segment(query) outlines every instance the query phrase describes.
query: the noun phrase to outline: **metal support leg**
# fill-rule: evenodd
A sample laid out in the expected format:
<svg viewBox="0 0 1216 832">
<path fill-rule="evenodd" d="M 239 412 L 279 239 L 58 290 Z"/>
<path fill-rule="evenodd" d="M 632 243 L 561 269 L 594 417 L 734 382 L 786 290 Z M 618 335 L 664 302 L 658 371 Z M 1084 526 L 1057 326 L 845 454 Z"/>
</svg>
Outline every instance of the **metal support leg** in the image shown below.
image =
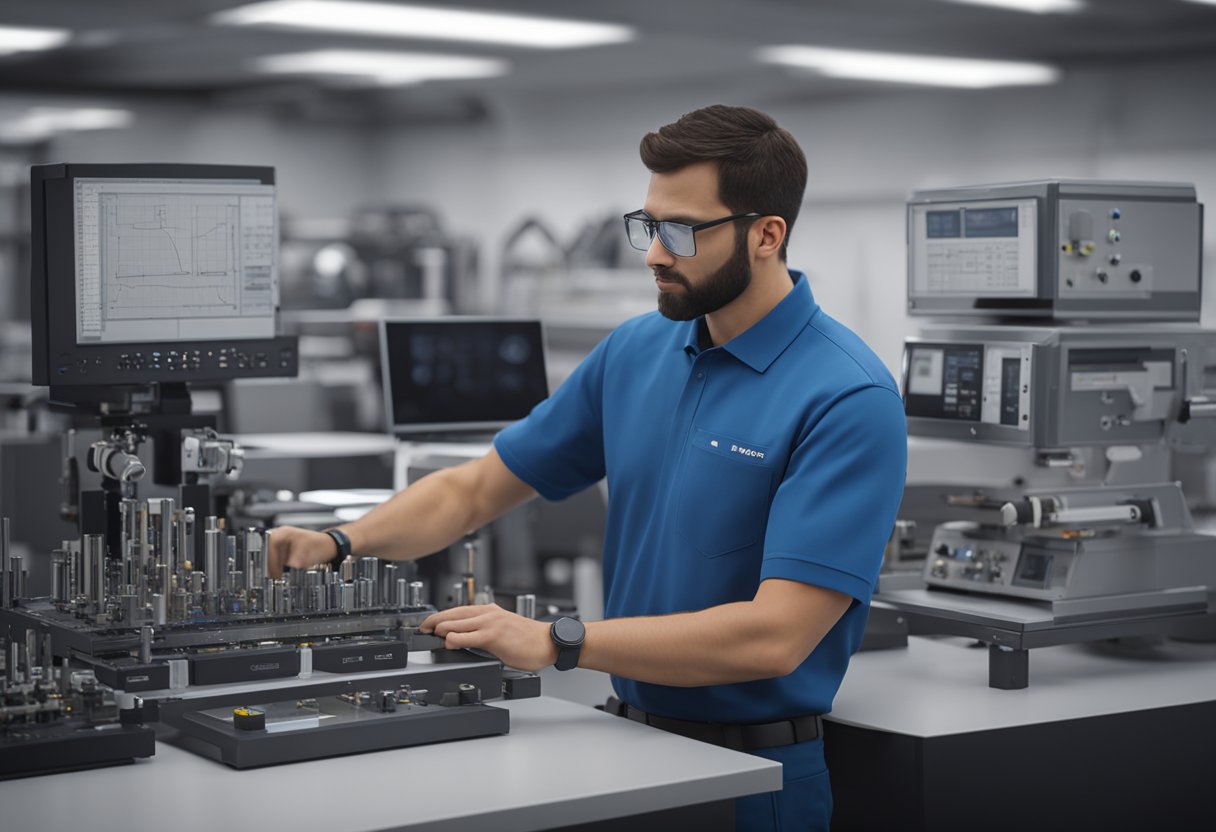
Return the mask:
<svg viewBox="0 0 1216 832">
<path fill-rule="evenodd" d="M 1025 649 L 1017 649 L 1004 646 L 989 644 L 989 687 L 1004 690 L 1015 690 L 1027 688 L 1029 684 L 1029 651 Z"/>
</svg>

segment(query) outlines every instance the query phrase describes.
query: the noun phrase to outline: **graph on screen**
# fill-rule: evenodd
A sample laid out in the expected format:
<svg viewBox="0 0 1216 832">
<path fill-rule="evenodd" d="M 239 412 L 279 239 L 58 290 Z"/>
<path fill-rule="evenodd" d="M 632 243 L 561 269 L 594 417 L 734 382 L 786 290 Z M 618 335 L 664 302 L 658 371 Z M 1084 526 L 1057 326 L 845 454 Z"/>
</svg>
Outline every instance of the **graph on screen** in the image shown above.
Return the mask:
<svg viewBox="0 0 1216 832">
<path fill-rule="evenodd" d="M 163 338 L 258 337 L 273 333 L 277 290 L 275 268 L 277 233 L 273 186 L 241 182 L 226 183 L 188 181 L 80 180 L 77 195 L 77 341 L 137 341 Z"/>
</svg>

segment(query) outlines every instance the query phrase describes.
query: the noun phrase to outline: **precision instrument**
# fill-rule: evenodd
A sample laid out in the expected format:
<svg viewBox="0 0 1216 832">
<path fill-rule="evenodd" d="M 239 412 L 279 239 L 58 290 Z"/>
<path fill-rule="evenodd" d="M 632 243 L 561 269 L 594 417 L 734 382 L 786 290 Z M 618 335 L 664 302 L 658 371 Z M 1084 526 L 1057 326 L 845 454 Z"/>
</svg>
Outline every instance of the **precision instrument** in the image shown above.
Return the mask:
<svg viewBox="0 0 1216 832">
<path fill-rule="evenodd" d="M 903 536 L 914 540 L 916 527 L 932 529 L 921 576 L 928 589 L 894 586 L 879 593 L 883 600 L 914 619 L 920 631 L 972 635 L 989 643 L 993 687 L 1025 687 L 1027 647 L 1130 634 L 1173 633 L 1201 618 L 1216 622 L 1216 538 L 1196 532 L 1182 488 L 1171 477 L 1171 453 L 1202 453 L 1216 446 L 1216 331 L 1199 328 L 1202 208 L 1191 185 L 1056 180 L 916 192 L 907 203 L 909 312 L 954 318 L 957 322 L 928 324 L 905 343 L 901 384 L 910 438 L 956 441 L 960 469 L 978 473 L 976 445 L 998 447 L 1021 469 L 987 473 L 987 482 L 967 487 L 955 476 L 930 487 L 945 496 L 935 510 L 910 482 L 903 508 L 916 511 L 917 526 L 905 522 Z M 936 477 L 951 466 L 948 444 L 931 446 Z"/>
</svg>

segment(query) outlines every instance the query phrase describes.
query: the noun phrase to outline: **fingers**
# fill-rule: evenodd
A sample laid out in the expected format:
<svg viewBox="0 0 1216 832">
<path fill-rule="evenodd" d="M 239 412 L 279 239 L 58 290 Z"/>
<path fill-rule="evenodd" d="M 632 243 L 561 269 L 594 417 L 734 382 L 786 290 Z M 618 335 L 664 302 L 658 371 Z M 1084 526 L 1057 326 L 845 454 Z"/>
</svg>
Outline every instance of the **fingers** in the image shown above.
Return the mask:
<svg viewBox="0 0 1216 832">
<path fill-rule="evenodd" d="M 439 637 L 445 637 L 450 633 L 466 633 L 487 628 L 493 620 L 488 616 L 482 614 L 471 618 L 452 619 L 438 623 L 434 629 L 434 634 Z"/>
<path fill-rule="evenodd" d="M 497 605 L 480 605 L 476 606 L 463 606 L 453 608 L 436 613 L 423 620 L 419 626 L 420 632 L 427 633 L 433 632 L 439 624 L 446 621 L 474 617 L 485 614 L 491 608 L 501 610 Z"/>
<path fill-rule="evenodd" d="M 285 559 L 284 555 L 287 548 L 286 529 L 275 529 L 269 537 L 270 542 L 268 548 L 266 562 L 268 576 L 272 578 L 277 578 L 281 577 L 283 564 Z"/>
<path fill-rule="evenodd" d="M 484 631 L 478 630 L 470 632 L 454 632 L 447 635 L 444 643 L 446 648 L 451 649 L 482 648 L 486 646 L 490 640 Z"/>
<path fill-rule="evenodd" d="M 291 563 L 292 541 L 296 530 L 290 527 L 284 527 L 271 530 L 267 561 L 267 568 L 269 576 L 276 579 L 282 576 L 284 566 L 295 566 Z"/>
</svg>

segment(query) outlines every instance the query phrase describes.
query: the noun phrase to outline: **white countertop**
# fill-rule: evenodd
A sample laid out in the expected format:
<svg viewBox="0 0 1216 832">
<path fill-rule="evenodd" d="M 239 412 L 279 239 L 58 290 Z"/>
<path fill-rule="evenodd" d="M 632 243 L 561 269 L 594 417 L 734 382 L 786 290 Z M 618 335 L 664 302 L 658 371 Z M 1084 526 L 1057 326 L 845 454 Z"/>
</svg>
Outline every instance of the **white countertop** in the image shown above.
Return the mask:
<svg viewBox="0 0 1216 832">
<path fill-rule="evenodd" d="M 868 651 L 855 655 L 835 700 L 831 721 L 918 737 L 948 735 L 1198 703 L 1216 700 L 1216 644 L 1197 644 L 1166 641 L 1163 645 L 1118 653 L 1101 643 L 1032 648 L 1029 652 L 1029 687 L 1018 691 L 988 688 L 988 650 L 963 637 L 935 639 L 913 636 L 907 649 Z"/>
<path fill-rule="evenodd" d="M 775 790 L 781 787 L 781 765 L 762 758 L 700 743 L 568 702 L 545 697 L 496 704 L 511 711 L 511 731 L 508 735 L 428 745 L 240 771 L 160 742 L 155 757 L 126 766 L 0 782 L 3 828 L 31 832 L 91 827 L 183 832 L 259 828 L 295 832 L 365 832 L 369 830 L 528 830 L 595 821 Z"/>
<path fill-rule="evenodd" d="M 386 434 L 349 432 L 290 432 L 286 433 L 238 434 L 233 437 L 245 450 L 245 456 L 249 459 L 310 458 L 368 456 L 394 453 L 397 443 L 393 437 Z"/>
</svg>

